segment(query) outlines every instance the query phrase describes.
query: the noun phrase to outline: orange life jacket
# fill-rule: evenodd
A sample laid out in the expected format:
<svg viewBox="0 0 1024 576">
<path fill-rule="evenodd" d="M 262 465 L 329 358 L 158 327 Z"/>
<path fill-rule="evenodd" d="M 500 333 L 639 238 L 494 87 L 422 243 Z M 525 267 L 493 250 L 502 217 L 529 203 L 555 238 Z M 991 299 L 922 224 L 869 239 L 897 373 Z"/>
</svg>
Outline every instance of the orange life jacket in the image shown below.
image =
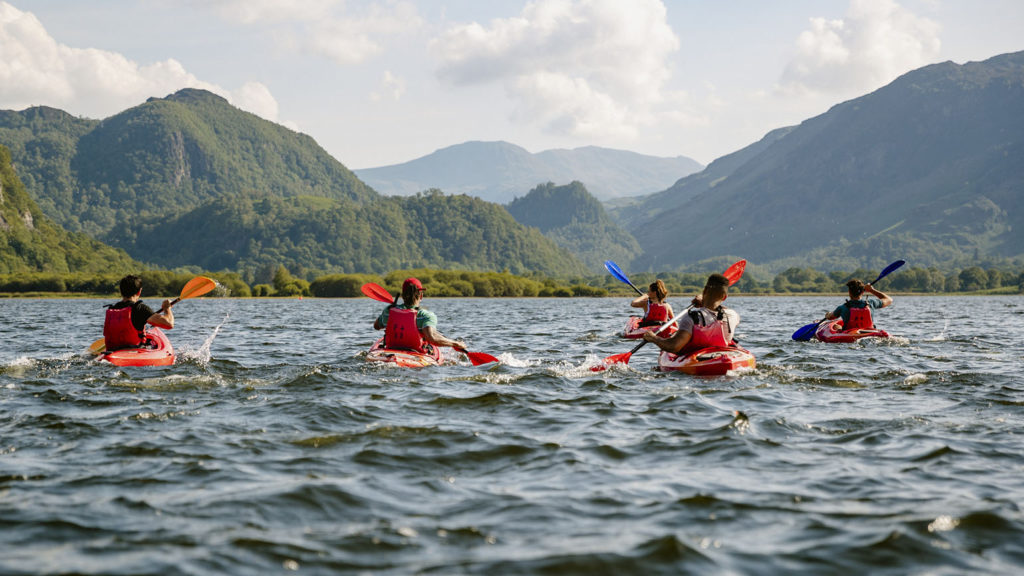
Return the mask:
<svg viewBox="0 0 1024 576">
<path fill-rule="evenodd" d="M 405 349 L 420 352 L 425 352 L 422 338 L 416 324 L 418 311 L 414 309 L 402 309 L 394 307 L 389 310 L 388 319 L 385 329 L 384 341 L 386 349 Z"/>
<path fill-rule="evenodd" d="M 131 319 L 131 315 L 133 307 L 129 305 L 121 308 L 107 308 L 103 331 L 105 348 L 109 351 L 126 348 L 139 347 L 144 341 L 144 335 L 133 326 Z"/>
<path fill-rule="evenodd" d="M 707 347 L 727 347 L 733 344 L 727 336 L 730 330 L 728 323 L 728 315 L 724 314 L 724 310 L 720 311 L 716 319 L 705 325 L 705 318 L 700 312 L 693 310 L 689 314 L 693 322 L 693 330 L 690 341 L 677 355 L 685 355 Z"/>
<path fill-rule="evenodd" d="M 649 302 L 648 305 L 646 315 L 640 320 L 640 326 L 648 326 L 661 324 L 665 322 L 669 319 L 668 308 L 664 303 L 659 303 Z"/>
<path fill-rule="evenodd" d="M 849 321 L 844 323 L 843 330 L 862 329 L 873 329 L 874 327 L 870 307 L 865 303 L 861 301 L 848 301 L 847 306 L 849 310 Z"/>
</svg>

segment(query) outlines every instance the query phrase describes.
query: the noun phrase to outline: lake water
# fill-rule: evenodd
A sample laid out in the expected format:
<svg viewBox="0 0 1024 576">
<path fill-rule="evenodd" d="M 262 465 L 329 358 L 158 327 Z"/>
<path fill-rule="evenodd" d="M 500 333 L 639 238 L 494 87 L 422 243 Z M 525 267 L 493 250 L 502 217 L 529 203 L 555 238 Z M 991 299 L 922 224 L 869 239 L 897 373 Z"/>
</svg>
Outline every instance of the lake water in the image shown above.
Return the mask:
<svg viewBox="0 0 1024 576">
<path fill-rule="evenodd" d="M 378 334 L 370 326 L 382 305 L 369 299 L 188 300 L 176 305 L 177 327 L 169 334 L 180 354 L 177 365 L 164 368 L 119 368 L 90 361 L 82 352 L 100 335 L 103 311 L 100 300 L 0 300 L 0 574 L 779 574 L 1000 574 L 1024 572 L 1024 296 L 983 298 L 903 297 L 876 315 L 876 324 L 897 336 L 890 341 L 840 345 L 791 341 L 790 334 L 841 302 L 841 297 L 732 298 L 727 302 L 743 316 L 737 336 L 759 359 L 755 373 L 709 379 L 655 372 L 656 350 L 650 345 L 633 354 L 628 367 L 595 374 L 587 368 L 605 356 L 628 351 L 636 343 L 616 338 L 629 313 L 628 299 L 429 299 L 423 303 L 438 314 L 442 332 L 503 360 L 500 365 L 456 365 L 415 370 L 367 364 L 362 356 Z M 669 298 L 678 311 L 686 301 Z"/>
</svg>

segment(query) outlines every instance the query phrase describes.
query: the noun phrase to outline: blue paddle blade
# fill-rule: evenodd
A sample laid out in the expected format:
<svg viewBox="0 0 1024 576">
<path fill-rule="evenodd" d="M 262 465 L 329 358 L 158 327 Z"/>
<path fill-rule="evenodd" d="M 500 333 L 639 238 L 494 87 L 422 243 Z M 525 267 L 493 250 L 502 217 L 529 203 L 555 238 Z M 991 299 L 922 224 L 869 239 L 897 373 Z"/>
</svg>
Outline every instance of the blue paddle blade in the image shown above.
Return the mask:
<svg viewBox="0 0 1024 576">
<path fill-rule="evenodd" d="M 818 321 L 804 326 L 792 334 L 792 339 L 798 341 L 809 341 L 814 335 L 818 326 L 820 325 L 822 321 Z"/>
<path fill-rule="evenodd" d="M 627 284 L 632 284 L 628 277 L 624 273 L 614 261 L 608 260 L 604 264 L 607 271 L 613 276 L 620 281 Z"/>
<path fill-rule="evenodd" d="M 873 285 L 883 278 L 892 272 L 899 268 L 905 264 L 905 260 L 897 260 L 886 267 L 879 275 L 875 280 L 869 283 Z"/>
</svg>

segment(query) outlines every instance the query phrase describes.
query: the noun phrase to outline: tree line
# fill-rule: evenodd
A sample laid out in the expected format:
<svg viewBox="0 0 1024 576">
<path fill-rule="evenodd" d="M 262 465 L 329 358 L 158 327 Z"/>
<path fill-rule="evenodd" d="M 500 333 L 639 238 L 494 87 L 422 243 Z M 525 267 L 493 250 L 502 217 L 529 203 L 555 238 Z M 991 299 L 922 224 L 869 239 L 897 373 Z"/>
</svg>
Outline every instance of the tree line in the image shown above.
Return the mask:
<svg viewBox="0 0 1024 576">
<path fill-rule="evenodd" d="M 360 297 L 362 285 L 369 282 L 380 284 L 394 294 L 398 294 L 403 280 L 411 275 L 420 278 L 431 297 L 593 297 L 634 295 L 633 289 L 607 274 L 558 278 L 532 273 L 466 271 L 423 268 L 394 270 L 385 274 L 328 274 L 308 280 L 293 274 L 283 266 L 278 266 L 270 282 L 249 286 L 238 272 L 201 273 L 217 281 L 221 288 L 209 296 L 250 297 Z M 932 293 L 974 293 L 979 292 L 1024 293 L 1024 271 L 973 266 L 956 271 L 943 272 L 935 268 L 914 267 L 888 275 L 881 290 L 889 292 Z M 76 273 L 25 273 L 21 274 L 0 274 L 0 295 L 48 295 L 117 296 L 120 274 Z M 870 281 L 879 271 L 865 270 L 821 272 L 811 268 L 792 267 L 768 281 L 747 272 L 731 290 L 735 294 L 820 294 L 845 292 L 844 283 L 852 277 Z M 676 272 L 672 273 L 638 273 L 629 277 L 642 292 L 656 279 L 661 279 L 673 296 L 697 294 L 702 288 L 709 272 Z M 146 296 L 172 296 L 178 294 L 187 282 L 200 273 L 185 270 L 151 270 L 140 272 Z"/>
</svg>

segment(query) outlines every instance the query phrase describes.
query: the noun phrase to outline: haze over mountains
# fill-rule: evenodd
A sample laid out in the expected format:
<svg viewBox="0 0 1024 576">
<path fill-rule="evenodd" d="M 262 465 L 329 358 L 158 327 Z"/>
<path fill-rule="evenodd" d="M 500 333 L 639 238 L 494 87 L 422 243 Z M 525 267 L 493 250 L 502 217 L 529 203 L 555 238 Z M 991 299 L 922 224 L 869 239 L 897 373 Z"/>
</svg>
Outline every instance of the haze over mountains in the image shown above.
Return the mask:
<svg viewBox="0 0 1024 576">
<path fill-rule="evenodd" d="M 573 274 L 599 270 L 603 255 L 634 271 L 673 271 L 740 257 L 770 269 L 809 265 L 824 270 L 879 267 L 900 257 L 920 266 L 951 267 L 980 259 L 1024 258 L 1024 51 L 962 65 L 947 62 L 914 70 L 875 92 L 841 104 L 798 125 L 776 129 L 762 139 L 691 174 L 695 165 L 647 170 L 669 180 L 658 192 L 601 205 L 594 197 L 609 198 L 651 186 L 631 153 L 592 148 L 534 154 L 506 142 L 464 143 L 402 165 L 410 182 L 443 182 L 410 197 L 381 195 L 363 170 L 353 173 L 309 138 L 236 109 L 212 93 L 190 89 L 150 101 L 102 121 L 77 118 L 49 107 L 0 112 L 0 144 L 8 145 L 15 170 L 41 211 L 69 230 L 87 232 L 141 260 L 168 266 L 216 267 L 253 274 L 279 264 L 306 272 L 378 272 L 405 265 Z M 587 168 L 590 180 L 619 183 L 600 193 L 583 177 L 512 183 L 537 162 Z M 460 195 L 463 186 L 491 179 L 506 206 Z"/>
<path fill-rule="evenodd" d="M 550 182 L 563 185 L 573 181 L 580 181 L 592 195 L 602 200 L 627 196 L 638 196 L 663 190 L 682 177 L 703 169 L 702 165 L 687 157 L 662 158 L 625 151 L 590 146 L 571 150 L 555 149 L 532 154 L 523 148 L 507 142 L 477 142 L 462 143 L 438 150 L 426 156 L 396 165 L 355 170 L 356 175 L 380 193 L 390 195 L 408 195 L 431 188 L 439 188 L 450 194 L 466 194 L 499 203 L 507 203 L 539 184 Z"/>
</svg>

